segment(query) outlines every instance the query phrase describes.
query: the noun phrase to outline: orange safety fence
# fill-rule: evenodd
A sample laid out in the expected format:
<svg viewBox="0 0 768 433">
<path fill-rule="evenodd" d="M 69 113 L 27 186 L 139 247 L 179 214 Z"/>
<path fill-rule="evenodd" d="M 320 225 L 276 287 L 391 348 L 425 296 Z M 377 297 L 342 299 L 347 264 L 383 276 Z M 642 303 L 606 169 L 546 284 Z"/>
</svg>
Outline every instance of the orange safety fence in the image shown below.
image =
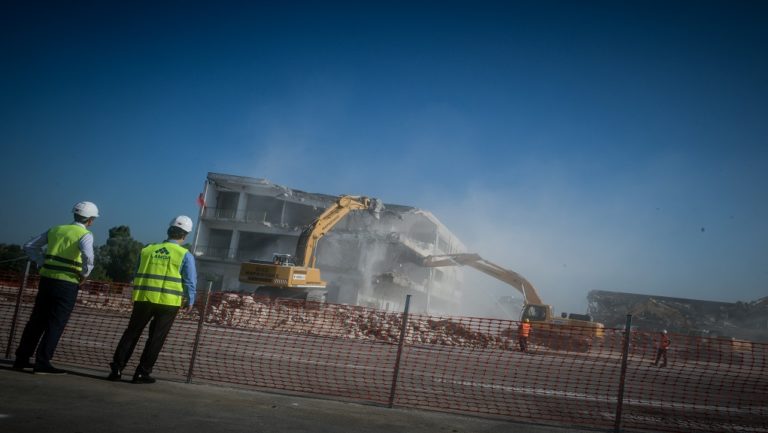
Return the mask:
<svg viewBox="0 0 768 433">
<path fill-rule="evenodd" d="M 658 343 L 658 333 L 607 328 L 597 333 L 591 328 L 562 325 L 547 330 L 534 322 L 526 353 L 519 351 L 517 321 L 482 318 L 396 313 L 360 307 L 258 297 L 246 294 L 214 293 L 208 297 L 201 293 L 193 313 L 180 312 L 156 365 L 155 374 L 165 378 L 334 397 L 377 404 L 445 411 L 544 424 L 613 429 L 676 432 L 768 432 L 768 344 L 762 343 L 672 334 L 666 367 L 654 366 Z M 53 359 L 57 363 L 100 369 L 107 376 L 112 354 L 131 314 L 130 285 L 88 281 L 81 289 L 76 306 Z M 33 304 L 37 282 L 30 278 L 20 299 L 21 276 L 0 274 L 0 342 L 9 347 L 6 357 L 11 359 Z M 135 353 L 125 371 L 131 374 L 140 354 Z M 202 324 L 198 311 L 206 308 Z M 137 344 L 137 353 L 143 348 L 143 340 Z M 400 339 L 405 321 L 405 339 Z"/>
</svg>

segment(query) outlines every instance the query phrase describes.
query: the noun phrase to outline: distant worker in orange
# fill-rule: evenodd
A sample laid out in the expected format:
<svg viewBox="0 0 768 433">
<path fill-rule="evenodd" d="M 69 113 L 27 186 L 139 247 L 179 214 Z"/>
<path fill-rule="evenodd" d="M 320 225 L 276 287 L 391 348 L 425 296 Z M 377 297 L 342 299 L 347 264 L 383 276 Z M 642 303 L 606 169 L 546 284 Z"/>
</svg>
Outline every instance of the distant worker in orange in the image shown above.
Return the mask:
<svg viewBox="0 0 768 433">
<path fill-rule="evenodd" d="M 660 339 L 658 345 L 656 358 L 653 366 L 657 366 L 659 361 L 663 358 L 663 362 L 661 367 L 666 367 L 667 363 L 667 351 L 671 344 L 671 340 L 668 335 L 667 330 L 662 330 L 660 334 Z"/>
<path fill-rule="evenodd" d="M 518 332 L 518 340 L 521 353 L 522 352 L 527 353 L 527 348 L 528 338 L 531 331 L 531 327 L 530 322 L 526 317 L 520 325 Z"/>
</svg>

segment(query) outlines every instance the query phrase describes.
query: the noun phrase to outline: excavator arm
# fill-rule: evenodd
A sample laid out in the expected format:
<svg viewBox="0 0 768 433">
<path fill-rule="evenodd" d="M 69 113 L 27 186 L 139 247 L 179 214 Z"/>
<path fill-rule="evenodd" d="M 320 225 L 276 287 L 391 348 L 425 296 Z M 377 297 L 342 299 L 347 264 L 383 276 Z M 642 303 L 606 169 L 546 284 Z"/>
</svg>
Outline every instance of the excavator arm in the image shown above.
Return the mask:
<svg viewBox="0 0 768 433">
<path fill-rule="evenodd" d="M 423 264 L 426 267 L 437 267 L 463 265 L 472 267 L 480 271 L 512 286 L 520 292 L 524 297 L 525 302 L 529 304 L 542 305 L 543 303 L 534 286 L 523 276 L 513 271 L 504 268 L 484 259 L 476 253 L 459 253 L 457 254 L 433 255 L 425 258 Z"/>
<path fill-rule="evenodd" d="M 603 324 L 576 318 L 566 318 L 554 319 L 551 306 L 543 303 L 536 289 L 529 281 L 519 274 L 492 263 L 473 253 L 435 255 L 426 257 L 423 262 L 425 267 L 431 267 L 467 265 L 510 285 L 523 294 L 525 303 L 521 316 L 521 320 L 530 320 L 534 327 L 534 334 L 542 345 L 558 350 L 573 350 L 585 352 L 589 351 L 594 338 L 603 338 Z"/>
<path fill-rule="evenodd" d="M 308 226 L 302 231 L 297 244 L 295 258 L 297 266 L 315 267 L 315 253 L 318 241 L 324 236 L 340 221 L 350 212 L 356 210 L 370 210 L 377 218 L 383 206 L 378 199 L 366 197 L 345 195 L 338 198 L 335 203 L 328 208 L 320 215 Z"/>
</svg>

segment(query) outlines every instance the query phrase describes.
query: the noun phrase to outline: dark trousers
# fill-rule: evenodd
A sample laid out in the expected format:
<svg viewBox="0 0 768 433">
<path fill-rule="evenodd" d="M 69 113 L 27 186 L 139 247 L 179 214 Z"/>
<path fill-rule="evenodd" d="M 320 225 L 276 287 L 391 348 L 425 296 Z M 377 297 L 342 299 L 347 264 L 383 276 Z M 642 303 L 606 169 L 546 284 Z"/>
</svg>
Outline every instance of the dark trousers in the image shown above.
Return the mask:
<svg viewBox="0 0 768 433">
<path fill-rule="evenodd" d="M 56 348 L 76 302 L 79 286 L 75 283 L 45 277 L 41 277 L 35 302 L 31 315 L 25 327 L 18 347 L 16 351 L 16 363 L 27 363 L 34 352 L 36 348 L 35 367 L 49 367 Z"/>
<path fill-rule="evenodd" d="M 528 337 L 524 336 L 519 336 L 518 342 L 519 342 L 520 351 L 522 352 L 526 352 L 527 350 L 527 343 Z"/>
<path fill-rule="evenodd" d="M 145 327 L 149 323 L 149 333 L 136 373 L 150 374 L 162 348 L 180 307 L 174 306 L 161 305 L 141 301 L 143 302 L 134 302 L 132 312 L 129 323 L 120 340 L 114 354 L 112 366 L 122 371 L 128 362 Z"/>
<path fill-rule="evenodd" d="M 656 359 L 655 360 L 654 365 L 658 364 L 659 361 L 663 359 L 662 366 L 663 367 L 667 365 L 667 349 L 665 348 L 658 348 L 657 353 Z"/>
</svg>

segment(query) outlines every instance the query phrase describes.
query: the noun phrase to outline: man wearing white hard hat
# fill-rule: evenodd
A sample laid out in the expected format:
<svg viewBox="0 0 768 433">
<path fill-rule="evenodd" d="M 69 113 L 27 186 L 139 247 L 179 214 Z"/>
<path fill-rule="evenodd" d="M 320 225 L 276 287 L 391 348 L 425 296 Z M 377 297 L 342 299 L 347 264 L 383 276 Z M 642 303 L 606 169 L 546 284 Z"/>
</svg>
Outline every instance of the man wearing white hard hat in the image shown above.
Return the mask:
<svg viewBox="0 0 768 433">
<path fill-rule="evenodd" d="M 29 258 L 37 264 L 40 276 L 38 292 L 32 312 L 23 332 L 16 354 L 13 368 L 17 370 L 32 368 L 35 374 L 65 374 L 66 372 L 51 365 L 51 360 L 76 302 L 79 286 L 88 276 L 94 268 L 93 235 L 88 229 L 99 215 L 98 209 L 93 202 L 83 201 L 73 206 L 74 222 L 53 227 L 27 242 L 23 247 Z M 28 360 L 35 353 L 34 365 Z"/>
<path fill-rule="evenodd" d="M 188 312 L 192 310 L 196 292 L 196 269 L 193 255 L 181 245 L 192 230 L 193 223 L 189 217 L 182 215 L 172 219 L 167 230 L 167 239 L 163 242 L 149 245 L 142 249 L 136 274 L 133 281 L 133 309 L 128 325 L 121 338 L 115 351 L 108 380 L 116 381 L 121 379 L 122 374 L 145 327 L 151 321 L 148 338 L 132 381 L 134 383 L 154 383 L 155 379 L 150 375 L 179 309 L 185 304 Z"/>
</svg>

